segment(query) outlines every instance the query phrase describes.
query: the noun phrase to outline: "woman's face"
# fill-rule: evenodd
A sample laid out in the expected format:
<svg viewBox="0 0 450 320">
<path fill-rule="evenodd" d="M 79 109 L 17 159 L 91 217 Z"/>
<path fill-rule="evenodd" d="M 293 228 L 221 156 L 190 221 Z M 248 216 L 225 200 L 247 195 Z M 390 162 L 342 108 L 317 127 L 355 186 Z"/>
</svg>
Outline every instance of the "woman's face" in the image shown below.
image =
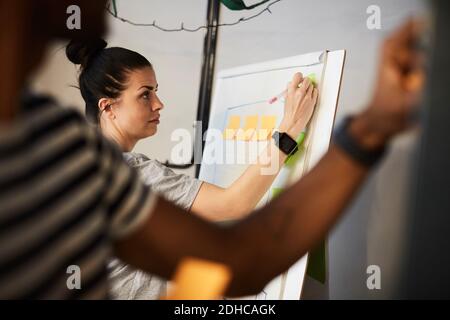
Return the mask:
<svg viewBox="0 0 450 320">
<path fill-rule="evenodd" d="M 163 108 L 163 104 L 159 99 L 157 95 L 158 85 L 155 74 L 152 68 L 148 67 L 136 70 L 129 73 L 127 87 L 122 93 L 117 102 L 113 105 L 117 123 L 122 133 L 135 140 L 142 139 L 154 135 L 157 131 L 160 115 L 159 111 Z"/>
</svg>

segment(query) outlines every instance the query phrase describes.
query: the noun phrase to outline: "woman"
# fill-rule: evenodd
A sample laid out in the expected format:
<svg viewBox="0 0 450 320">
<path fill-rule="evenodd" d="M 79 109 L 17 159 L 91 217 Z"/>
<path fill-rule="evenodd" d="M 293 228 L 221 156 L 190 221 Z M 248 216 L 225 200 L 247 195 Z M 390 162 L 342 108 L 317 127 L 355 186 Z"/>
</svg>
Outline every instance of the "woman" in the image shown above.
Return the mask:
<svg viewBox="0 0 450 320">
<path fill-rule="evenodd" d="M 228 188 L 222 188 L 182 174 L 177 174 L 156 160 L 152 160 L 141 154 L 131 153 L 138 141 L 156 134 L 161 110 L 164 106 L 157 96 L 158 84 L 153 67 L 147 59 L 138 53 L 122 48 L 106 48 L 107 44 L 102 38 L 83 42 L 71 42 L 66 49 L 67 58 L 75 64 L 82 66 L 79 78 L 79 87 L 86 104 L 86 114 L 89 120 L 97 124 L 105 136 L 116 142 L 124 153 L 124 157 L 130 165 L 139 168 L 145 183 L 151 185 L 153 189 L 180 206 L 210 220 L 219 221 L 234 219 L 242 217 L 253 209 L 272 183 L 282 166 L 277 165 L 278 171 L 271 175 L 260 175 L 261 168 L 279 163 L 282 156 L 281 152 L 271 139 L 255 165 L 250 165 L 244 173 Z M 116 299 L 154 299 L 164 294 L 166 283 L 162 281 L 115 260 L 110 263 L 110 274 L 113 285 L 112 294 Z M 305 127 L 311 116 L 319 94 L 307 78 L 302 81 L 302 95 L 285 102 L 285 113 L 278 130 L 287 133 L 295 139 Z"/>
</svg>

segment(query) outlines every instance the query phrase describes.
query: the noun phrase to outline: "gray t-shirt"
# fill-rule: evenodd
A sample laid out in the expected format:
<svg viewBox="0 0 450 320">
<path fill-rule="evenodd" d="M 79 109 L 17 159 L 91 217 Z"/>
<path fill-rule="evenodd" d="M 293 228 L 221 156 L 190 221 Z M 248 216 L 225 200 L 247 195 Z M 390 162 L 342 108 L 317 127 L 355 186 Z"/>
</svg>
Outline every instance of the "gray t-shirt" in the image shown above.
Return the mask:
<svg viewBox="0 0 450 320">
<path fill-rule="evenodd" d="M 138 169 L 141 177 L 146 185 L 150 185 L 152 189 L 168 200 L 189 211 L 193 202 L 201 186 L 202 181 L 183 174 L 178 174 L 158 161 L 149 159 L 145 155 L 136 153 L 124 153 L 123 156 L 129 165 Z M 127 299 L 148 300 L 152 300 L 157 299 L 166 293 L 166 281 L 155 276 L 133 268 L 117 259 L 113 259 L 108 265 L 109 275 L 111 286 L 110 290 L 112 298 L 123 300 Z"/>
</svg>

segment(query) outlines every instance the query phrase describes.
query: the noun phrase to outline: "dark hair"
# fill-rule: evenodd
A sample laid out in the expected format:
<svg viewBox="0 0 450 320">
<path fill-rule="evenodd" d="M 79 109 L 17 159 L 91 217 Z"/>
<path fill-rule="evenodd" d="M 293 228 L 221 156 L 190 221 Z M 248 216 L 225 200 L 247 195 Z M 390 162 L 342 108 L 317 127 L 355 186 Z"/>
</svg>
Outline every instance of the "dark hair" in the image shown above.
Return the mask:
<svg viewBox="0 0 450 320">
<path fill-rule="evenodd" d="M 116 47 L 106 48 L 107 44 L 103 39 L 93 39 L 84 41 L 74 40 L 71 41 L 66 48 L 66 54 L 69 60 L 77 65 L 81 65 L 81 71 L 79 75 L 79 88 L 86 105 L 86 116 L 90 122 L 98 123 L 99 115 L 98 100 L 104 97 L 113 99 L 119 97 L 122 91 L 126 89 L 125 84 L 127 80 L 127 73 L 134 70 L 146 67 L 152 67 L 151 63 L 143 56 L 136 52 L 124 48 Z"/>
</svg>

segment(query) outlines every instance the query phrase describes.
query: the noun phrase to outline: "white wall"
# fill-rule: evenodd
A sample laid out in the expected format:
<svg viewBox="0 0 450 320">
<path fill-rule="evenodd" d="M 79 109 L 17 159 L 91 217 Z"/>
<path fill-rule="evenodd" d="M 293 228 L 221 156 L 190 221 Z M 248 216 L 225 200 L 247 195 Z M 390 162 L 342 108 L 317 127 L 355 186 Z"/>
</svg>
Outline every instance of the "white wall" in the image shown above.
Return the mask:
<svg viewBox="0 0 450 320">
<path fill-rule="evenodd" d="M 365 0 L 317 1 L 283 0 L 272 7 L 272 14 L 265 13 L 256 19 L 220 30 L 216 70 L 325 49 L 347 49 L 347 57 L 337 118 L 338 122 L 344 115 L 362 109 L 369 100 L 374 79 L 379 45 L 384 36 L 408 16 L 423 10 L 423 4 L 420 0 L 372 1 Z M 396 141 L 387 159 L 368 181 L 362 191 L 329 237 L 329 293 L 313 283 L 309 284 L 305 293 L 309 297 L 352 298 L 371 298 L 386 297 L 390 295 L 396 278 L 395 268 L 400 249 L 409 167 L 410 151 L 416 140 L 413 133 Z M 143 54 L 154 64 L 160 86 L 160 95 L 167 107 L 163 111 L 158 135 L 139 144 L 137 150 L 160 160 L 166 160 L 170 155 L 170 147 L 176 143 L 170 141 L 170 134 L 174 128 L 190 128 L 195 119 L 199 86 L 202 48 L 204 32 L 191 33 L 183 32 L 167 33 L 151 28 L 135 27 L 113 20 L 108 40 L 110 44 L 130 48 Z M 136 21 L 149 22 L 155 20 L 164 27 L 179 27 L 182 20 L 186 27 L 204 24 L 207 1 L 118 0 L 119 14 Z M 55 94 L 65 103 L 79 106 L 83 106 L 79 93 L 67 85 L 75 84 L 74 69 L 66 60 L 60 44 L 52 49 L 45 72 L 41 72 L 34 82 L 37 87 Z M 370 292 L 366 286 L 366 269 L 369 264 L 380 265 L 382 273 L 382 291 Z M 371 31 L 366 28 L 366 8 L 372 4 L 381 6 L 382 29 Z M 222 22 L 231 22 L 260 11 L 256 8 L 250 12 L 231 12 L 222 6 Z"/>
</svg>

